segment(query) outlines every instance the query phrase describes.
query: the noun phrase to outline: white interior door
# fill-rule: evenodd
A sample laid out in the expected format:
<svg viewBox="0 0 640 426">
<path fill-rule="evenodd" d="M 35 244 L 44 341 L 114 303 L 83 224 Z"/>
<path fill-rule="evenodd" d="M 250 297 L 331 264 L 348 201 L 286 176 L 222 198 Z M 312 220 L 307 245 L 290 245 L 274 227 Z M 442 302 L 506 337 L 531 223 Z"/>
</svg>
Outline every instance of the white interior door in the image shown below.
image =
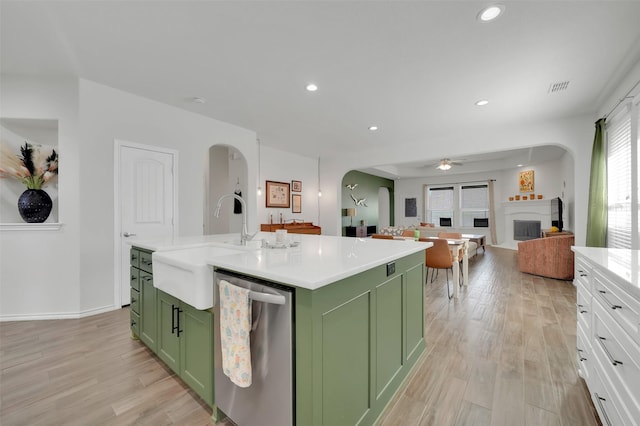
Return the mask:
<svg viewBox="0 0 640 426">
<path fill-rule="evenodd" d="M 119 259 L 120 279 L 119 285 L 120 305 L 130 305 L 129 277 L 130 245 L 131 241 L 164 238 L 171 238 L 176 234 L 175 213 L 176 202 L 174 169 L 177 161 L 177 152 L 159 149 L 155 147 L 121 142 L 117 142 L 119 175 L 116 198 L 119 202 L 119 230 L 116 224 L 120 254 Z"/>
</svg>

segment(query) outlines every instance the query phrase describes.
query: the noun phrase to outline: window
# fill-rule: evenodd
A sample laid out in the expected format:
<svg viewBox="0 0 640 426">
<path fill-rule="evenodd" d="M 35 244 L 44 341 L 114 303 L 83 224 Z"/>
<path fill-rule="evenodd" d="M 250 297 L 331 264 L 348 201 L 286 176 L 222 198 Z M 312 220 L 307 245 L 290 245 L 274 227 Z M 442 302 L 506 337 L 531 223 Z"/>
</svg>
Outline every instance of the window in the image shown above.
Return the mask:
<svg viewBox="0 0 640 426">
<path fill-rule="evenodd" d="M 463 227 L 474 227 L 474 219 L 487 218 L 489 213 L 488 186 L 486 185 L 467 185 L 461 187 L 460 204 L 460 209 Z"/>
<path fill-rule="evenodd" d="M 456 184 L 452 186 L 425 186 L 425 197 L 426 201 L 425 216 L 426 221 L 441 226 L 465 227 L 474 228 L 478 222 L 483 227 L 487 226 L 476 219 L 488 219 L 489 215 L 489 207 L 488 184 Z"/>
<path fill-rule="evenodd" d="M 640 123 L 637 99 L 635 104 L 631 103 L 626 104 L 606 125 L 607 135 L 607 175 L 608 211 L 607 248 L 639 248 L 639 239 L 638 200 L 640 196 L 640 190 L 638 190 L 638 170 L 640 166 L 638 154 L 638 127 Z"/>
<path fill-rule="evenodd" d="M 428 190 L 426 222 L 440 224 L 440 218 L 451 219 L 453 226 L 454 202 L 454 187 L 430 187 Z"/>
</svg>

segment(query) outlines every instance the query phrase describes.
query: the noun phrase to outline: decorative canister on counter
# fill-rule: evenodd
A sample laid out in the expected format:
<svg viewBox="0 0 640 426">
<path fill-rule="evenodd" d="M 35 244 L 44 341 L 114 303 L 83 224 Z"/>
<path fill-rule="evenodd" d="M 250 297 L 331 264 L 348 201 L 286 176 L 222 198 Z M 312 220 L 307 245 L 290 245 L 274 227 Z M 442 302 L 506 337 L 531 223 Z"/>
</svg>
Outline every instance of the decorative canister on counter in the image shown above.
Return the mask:
<svg viewBox="0 0 640 426">
<path fill-rule="evenodd" d="M 515 195 L 515 200 L 520 200 L 520 195 Z"/>
<path fill-rule="evenodd" d="M 531 200 L 535 200 L 535 195 L 536 194 L 532 193 L 529 195 L 529 199 Z"/>
<path fill-rule="evenodd" d="M 514 201 L 514 197 L 512 196 L 511 195 L 508 199 L 510 200 L 508 201 Z"/>
<path fill-rule="evenodd" d="M 542 194 L 538 194 L 537 197 L 539 200 L 542 199 L 543 199 L 543 195 Z"/>
</svg>

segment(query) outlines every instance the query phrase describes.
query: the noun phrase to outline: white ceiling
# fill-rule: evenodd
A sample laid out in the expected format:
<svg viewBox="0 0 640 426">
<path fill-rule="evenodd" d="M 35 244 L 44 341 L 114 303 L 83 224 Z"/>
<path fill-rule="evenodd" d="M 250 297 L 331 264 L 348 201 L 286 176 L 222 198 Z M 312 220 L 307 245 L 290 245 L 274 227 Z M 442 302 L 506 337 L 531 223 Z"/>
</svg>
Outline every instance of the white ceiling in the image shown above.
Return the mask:
<svg viewBox="0 0 640 426">
<path fill-rule="evenodd" d="M 0 2 L 1 72 L 6 73 L 78 76 L 256 131 L 263 145 L 312 157 L 332 157 L 338 152 L 365 152 L 391 144 L 397 147 L 436 144 L 441 134 L 449 139 L 463 123 L 466 128 L 508 126 L 594 113 L 605 97 L 640 58 L 640 1 L 505 1 L 505 14 L 492 23 L 480 23 L 475 18 L 486 1 L 144 1 L 5 1 Z M 464 156 L 462 171 L 471 171 L 480 160 L 506 165 L 506 157 L 558 154 L 538 149 L 531 151 Z M 420 165 L 436 163 L 436 157 L 405 166 L 394 165 L 396 174 L 407 176 L 417 173 Z M 551 84 L 569 80 L 567 90 L 549 94 Z M 315 82 L 320 88 L 315 94 L 303 90 L 307 82 Z M 485 108 L 473 105 L 479 98 L 491 101 Z M 205 104 L 192 103 L 193 96 L 207 99 Z M 370 125 L 380 126 L 377 132 L 368 131 Z"/>
</svg>

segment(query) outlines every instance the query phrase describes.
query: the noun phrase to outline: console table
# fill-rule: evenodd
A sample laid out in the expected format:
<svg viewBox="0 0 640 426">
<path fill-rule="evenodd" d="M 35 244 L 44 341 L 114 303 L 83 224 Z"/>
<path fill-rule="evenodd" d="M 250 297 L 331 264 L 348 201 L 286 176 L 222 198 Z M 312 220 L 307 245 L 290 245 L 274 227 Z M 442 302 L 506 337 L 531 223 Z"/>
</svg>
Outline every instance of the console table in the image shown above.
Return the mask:
<svg viewBox="0 0 640 426">
<path fill-rule="evenodd" d="M 321 235 L 321 227 L 313 225 L 311 222 L 296 222 L 298 223 L 274 224 L 261 224 L 261 231 L 266 232 L 275 232 L 276 230 L 283 229 L 287 230 L 288 233 L 305 234 L 310 234 Z"/>
<path fill-rule="evenodd" d="M 377 225 L 366 226 L 368 225 L 361 225 L 359 226 L 349 226 L 345 227 L 345 236 L 350 237 L 368 237 L 377 232 Z"/>
</svg>

